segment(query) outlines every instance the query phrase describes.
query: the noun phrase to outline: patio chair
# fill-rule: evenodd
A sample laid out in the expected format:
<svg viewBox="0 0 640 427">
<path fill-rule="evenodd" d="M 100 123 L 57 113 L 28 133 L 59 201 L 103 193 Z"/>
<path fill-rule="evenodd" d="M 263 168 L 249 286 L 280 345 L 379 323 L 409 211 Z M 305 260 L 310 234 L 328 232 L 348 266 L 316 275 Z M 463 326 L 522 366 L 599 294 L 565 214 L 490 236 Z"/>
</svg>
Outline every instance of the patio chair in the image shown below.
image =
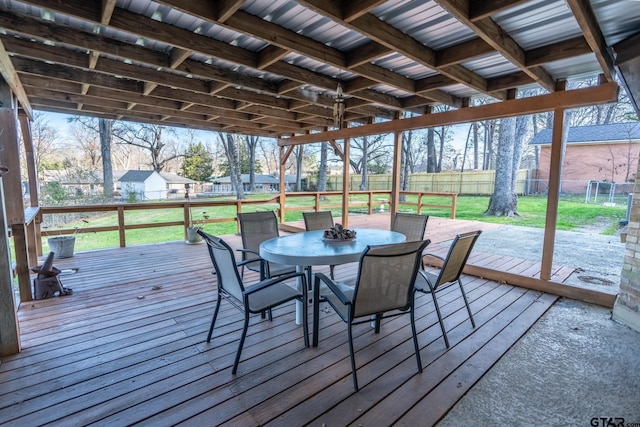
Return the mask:
<svg viewBox="0 0 640 427">
<path fill-rule="evenodd" d="M 468 300 L 466 296 L 460 276 L 475 243 L 477 239 L 481 234 L 481 230 L 456 235 L 445 258 L 432 254 L 425 255 L 434 257 L 443 261 L 439 274 L 434 274 L 424 271 L 420 271 L 420 276 L 417 277 L 415 287 L 417 291 L 431 294 L 433 299 L 446 347 L 450 347 L 448 338 L 439 306 L 437 300 L 436 293 L 456 283 L 458 283 L 465 304 L 473 327 L 475 328 L 475 323 Z"/>
<path fill-rule="evenodd" d="M 429 216 L 415 214 L 395 213 L 394 220 L 391 229 L 393 231 L 399 232 L 405 235 L 408 241 L 419 241 L 424 240 L 424 236 L 427 223 Z"/>
<path fill-rule="evenodd" d="M 286 274 L 296 271 L 295 266 L 291 265 L 279 264 L 262 260 L 259 255 L 259 248 L 261 243 L 268 239 L 279 237 L 277 218 L 274 211 L 261 211 L 263 212 L 241 213 L 237 214 L 240 226 L 243 249 L 239 249 L 242 253 L 242 268 L 241 277 L 244 277 L 244 268 L 254 271 L 259 272 L 261 280 Z"/>
<path fill-rule="evenodd" d="M 413 338 L 414 348 L 419 372 L 422 372 L 422 368 L 415 324 L 414 309 L 414 286 L 422 252 L 430 240 L 367 247 L 360 257 L 358 273 L 354 288 L 348 288 L 320 273 L 315 275 L 314 300 L 318 299 L 319 289 L 322 281 L 332 291 L 323 296 L 347 325 L 353 382 L 355 390 L 359 390 L 357 378 L 352 331 L 352 325 L 371 322 L 371 316 L 375 316 L 375 332 L 379 333 L 381 319 L 409 313 Z M 314 302 L 314 342 L 318 334 L 318 318 L 317 307 Z"/>
<path fill-rule="evenodd" d="M 308 231 L 323 230 L 328 229 L 333 227 L 334 225 L 333 217 L 331 211 L 319 211 L 317 212 L 302 212 L 303 216 L 306 230 Z M 330 265 L 330 275 L 331 279 L 334 279 L 334 265 Z"/>
<path fill-rule="evenodd" d="M 303 301 L 303 327 L 304 343 L 307 348 L 309 344 L 307 321 L 307 309 L 306 298 L 307 292 L 305 273 L 292 273 L 280 276 L 276 278 L 267 279 L 251 285 L 245 285 L 239 274 L 233 251 L 229 245 L 221 239 L 198 229 L 199 234 L 205 239 L 214 268 L 214 273 L 217 278 L 218 296 L 215 309 L 207 337 L 207 343 L 210 342 L 221 303 L 224 299 L 244 313 L 244 324 L 233 367 L 232 374 L 236 373 L 248 327 L 250 314 L 265 313 L 273 308 L 293 300 Z M 298 278 L 302 280 L 302 290 L 300 291 L 282 282 Z M 252 259 L 246 262 L 254 262 Z"/>
<path fill-rule="evenodd" d="M 423 240 L 429 216 L 415 214 L 395 213 L 394 220 L 390 231 L 395 231 L 404 234 L 406 237 L 407 241 L 416 241 Z M 421 267 L 424 271 L 425 266 L 421 260 Z"/>
</svg>

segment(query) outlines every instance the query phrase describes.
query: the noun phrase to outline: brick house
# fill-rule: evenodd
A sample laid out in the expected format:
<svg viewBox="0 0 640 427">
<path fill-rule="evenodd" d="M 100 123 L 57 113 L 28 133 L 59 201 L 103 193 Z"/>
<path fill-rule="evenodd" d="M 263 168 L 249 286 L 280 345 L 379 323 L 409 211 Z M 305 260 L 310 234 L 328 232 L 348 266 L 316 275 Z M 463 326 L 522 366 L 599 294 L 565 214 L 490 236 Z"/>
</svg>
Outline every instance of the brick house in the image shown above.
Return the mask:
<svg viewBox="0 0 640 427">
<path fill-rule="evenodd" d="M 566 193 L 584 193 L 590 181 L 606 182 L 619 184 L 635 182 L 640 154 L 640 122 L 629 122 L 604 125 L 583 126 L 569 128 L 562 170 L 562 191 Z M 540 184 L 540 191 L 545 191 L 548 182 L 549 174 L 552 131 L 546 128 L 533 137 L 529 144 L 538 150 L 538 176 Z M 634 187 L 630 184 L 619 188 L 628 187 L 629 192 Z"/>
</svg>

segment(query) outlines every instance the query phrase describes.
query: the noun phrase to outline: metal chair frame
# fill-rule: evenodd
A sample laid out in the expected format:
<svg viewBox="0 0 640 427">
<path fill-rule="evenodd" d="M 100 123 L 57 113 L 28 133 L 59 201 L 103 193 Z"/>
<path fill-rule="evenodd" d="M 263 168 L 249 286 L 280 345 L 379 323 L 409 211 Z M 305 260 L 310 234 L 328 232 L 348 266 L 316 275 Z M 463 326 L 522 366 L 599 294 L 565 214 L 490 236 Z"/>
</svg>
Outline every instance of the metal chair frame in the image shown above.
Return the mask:
<svg viewBox="0 0 640 427">
<path fill-rule="evenodd" d="M 206 343 L 210 342 L 221 303 L 223 299 L 244 313 L 244 320 L 242 332 L 232 370 L 232 374 L 236 374 L 249 324 L 250 314 L 261 314 L 273 308 L 293 300 L 298 300 L 302 302 L 303 312 L 303 333 L 305 346 L 309 348 L 307 302 L 307 290 L 306 277 L 304 273 L 291 273 L 268 279 L 262 280 L 246 287 L 238 271 L 238 267 L 256 260 L 249 260 L 236 263 L 232 248 L 220 238 L 198 230 L 199 234 L 204 238 L 214 267 L 212 274 L 216 275 L 218 294 L 216 305 L 207 337 Z M 301 279 L 302 289 L 298 291 L 282 282 L 294 279 Z"/>
<path fill-rule="evenodd" d="M 458 284 L 473 327 L 475 328 L 476 324 L 460 277 L 475 243 L 480 235 L 482 230 L 479 230 L 456 235 L 450 247 L 446 257 L 430 254 L 425 255 L 439 259 L 443 262 L 438 274 L 432 274 L 421 270 L 415 286 L 417 292 L 430 293 L 433 300 L 445 343 L 448 349 L 450 345 L 439 305 L 437 301 L 436 293 L 456 283 Z M 428 290 L 422 285 L 426 282 Z"/>
<path fill-rule="evenodd" d="M 420 264 L 420 257 L 424 248 L 431 242 L 427 240 L 386 245 L 369 246 L 364 250 L 360 258 L 358 273 L 353 290 L 348 292 L 339 283 L 320 273 L 315 274 L 314 299 L 318 300 L 321 283 L 326 284 L 333 293 L 325 295 L 326 300 L 347 325 L 353 384 L 356 391 L 359 391 L 356 368 L 352 329 L 353 325 L 371 322 L 371 316 L 375 316 L 375 333 L 380 332 L 381 319 L 409 313 L 415 353 L 419 372 L 423 372 L 415 323 L 415 306 L 414 285 Z M 318 334 L 318 310 L 314 308 L 313 321 L 314 346 L 317 342 Z"/>
</svg>

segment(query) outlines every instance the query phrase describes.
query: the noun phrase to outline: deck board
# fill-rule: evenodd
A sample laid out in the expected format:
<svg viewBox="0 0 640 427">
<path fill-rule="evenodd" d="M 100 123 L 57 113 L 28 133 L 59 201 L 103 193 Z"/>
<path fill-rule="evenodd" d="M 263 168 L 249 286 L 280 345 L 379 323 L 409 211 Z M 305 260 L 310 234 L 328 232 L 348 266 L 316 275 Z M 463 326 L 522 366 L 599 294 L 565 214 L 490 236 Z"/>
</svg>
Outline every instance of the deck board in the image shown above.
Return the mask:
<svg viewBox="0 0 640 427">
<path fill-rule="evenodd" d="M 452 348 L 446 350 L 430 295 L 419 295 L 416 300 L 416 321 L 424 371 L 418 374 L 407 316 L 384 320 L 380 334 L 374 334 L 367 324 L 353 328 L 360 393 L 353 392 L 345 324 L 327 307 L 321 307 L 319 347 L 304 348 L 301 327 L 294 325 L 294 304 L 275 309 L 273 321 L 252 318 L 237 376 L 230 373 L 241 329 L 242 314 L 223 303 L 211 344 L 204 342 L 214 308 L 215 280 L 205 246 L 190 246 L 178 241 L 163 244 L 78 253 L 72 258 L 54 262 L 59 269 L 79 268 L 78 272 L 61 277 L 65 285 L 74 289 L 73 295 L 22 304 L 18 312 L 23 350 L 20 354 L 0 359 L 0 425 L 15 425 L 161 425 L 343 425 L 434 424 L 497 361 L 556 300 L 554 296 L 468 275 L 463 279 L 478 327 L 473 329 L 459 292 L 454 286 L 438 295 Z M 535 263 L 484 253 L 474 253 L 474 262 L 518 271 L 535 270 Z M 452 233 L 440 225 L 430 248 L 445 252 Z M 338 277 L 356 273 L 356 263 L 336 267 Z M 232 246 L 240 247 L 239 235 L 224 236 Z M 558 267 L 559 275 L 571 270 Z M 461 223 L 468 230 L 474 224 Z M 328 266 L 317 270 L 328 272 Z"/>
</svg>

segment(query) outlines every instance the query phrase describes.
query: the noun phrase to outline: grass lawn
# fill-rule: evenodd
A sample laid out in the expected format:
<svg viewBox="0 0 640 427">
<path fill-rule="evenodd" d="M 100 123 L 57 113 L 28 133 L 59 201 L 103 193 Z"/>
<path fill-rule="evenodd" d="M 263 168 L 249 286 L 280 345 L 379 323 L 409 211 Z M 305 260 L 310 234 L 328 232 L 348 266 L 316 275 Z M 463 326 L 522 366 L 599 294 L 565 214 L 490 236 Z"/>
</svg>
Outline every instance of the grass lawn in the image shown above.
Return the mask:
<svg viewBox="0 0 640 427">
<path fill-rule="evenodd" d="M 510 217 L 493 217 L 482 214 L 488 206 L 489 196 L 459 196 L 457 200 L 457 211 L 456 218 L 463 219 L 540 228 L 544 228 L 546 213 L 546 196 L 523 196 L 519 198 L 518 207 L 519 216 Z M 569 230 L 597 223 L 605 223 L 610 224 L 604 234 L 614 234 L 620 220 L 626 217 L 626 198 L 621 200 L 614 206 L 605 206 L 596 203 L 586 204 L 583 197 L 564 197 L 559 201 L 557 230 Z M 126 230 L 126 245 L 133 245 L 180 240 L 184 238 L 182 225 L 158 228 Z M 126 211 L 126 224 L 154 223 L 169 221 L 182 221 L 182 209 Z M 100 233 L 78 233 L 76 241 L 76 250 L 87 250 L 119 246 L 118 232 L 102 232 Z M 216 235 L 232 234 L 238 230 L 235 222 L 212 223 L 205 226 L 206 231 Z M 117 225 L 117 217 L 115 213 L 95 216 L 88 219 L 90 227 Z M 228 207 L 217 207 L 206 212 L 209 218 L 235 218 L 235 206 Z M 292 197 L 287 199 L 287 207 L 308 207 L 312 210 L 314 197 Z M 423 214 L 433 216 L 450 217 L 449 209 L 423 208 Z M 278 208 L 277 204 L 243 205 L 243 212 Z M 286 215 L 286 221 L 302 220 L 302 211 L 288 211 Z M 342 202 L 340 196 L 333 196 L 322 202 L 326 205 L 338 205 Z M 423 197 L 423 203 L 443 204 L 445 199 Z M 350 202 L 367 201 L 367 195 L 353 195 Z M 415 206 L 400 204 L 400 210 L 416 212 Z M 79 222 L 66 224 L 65 228 L 77 226 L 81 228 L 87 224 Z M 417 202 L 417 196 L 408 196 L 407 202 Z M 193 211 L 195 219 L 202 217 L 203 212 Z M 48 253 L 47 241 L 43 239 L 43 252 Z M 340 214 L 340 208 L 332 208 L 335 216 Z M 259 199 L 264 196 L 252 195 L 248 197 Z M 220 197 L 215 200 L 225 200 Z"/>
</svg>

